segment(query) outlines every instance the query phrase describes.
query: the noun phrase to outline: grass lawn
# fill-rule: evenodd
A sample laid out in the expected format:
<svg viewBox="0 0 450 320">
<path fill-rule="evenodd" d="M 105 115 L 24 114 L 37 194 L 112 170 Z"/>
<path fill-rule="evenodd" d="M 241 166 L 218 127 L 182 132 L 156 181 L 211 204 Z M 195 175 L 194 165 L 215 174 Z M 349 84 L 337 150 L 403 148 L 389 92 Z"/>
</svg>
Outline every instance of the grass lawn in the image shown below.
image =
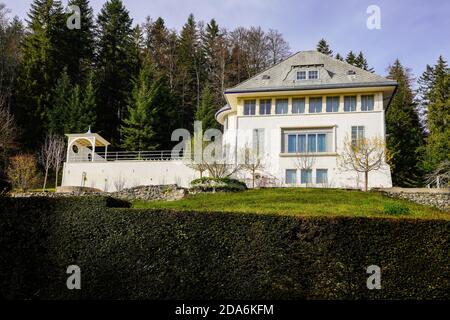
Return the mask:
<svg viewBox="0 0 450 320">
<path fill-rule="evenodd" d="M 328 216 L 354 216 L 377 217 L 399 217 L 440 219 L 450 219 L 450 214 L 434 208 L 403 200 L 389 198 L 375 192 L 364 192 L 333 189 L 299 188 L 273 188 L 267 189 L 248 190 L 244 192 L 232 193 L 216 193 L 189 195 L 184 199 L 176 201 L 156 201 L 150 202 L 134 201 L 133 208 L 160 208 L 188 211 L 206 211 L 247 213 L 293 215 Z"/>
</svg>

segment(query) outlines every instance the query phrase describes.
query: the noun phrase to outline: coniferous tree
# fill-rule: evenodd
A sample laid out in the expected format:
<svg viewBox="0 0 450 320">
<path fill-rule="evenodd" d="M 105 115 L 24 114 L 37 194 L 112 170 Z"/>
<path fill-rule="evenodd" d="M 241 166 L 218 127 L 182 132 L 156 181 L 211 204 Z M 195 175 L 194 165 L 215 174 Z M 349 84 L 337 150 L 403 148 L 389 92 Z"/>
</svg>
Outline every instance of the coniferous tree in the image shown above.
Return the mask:
<svg viewBox="0 0 450 320">
<path fill-rule="evenodd" d="M 196 121 L 202 121 L 203 132 L 204 131 L 211 128 L 217 128 L 218 124 L 215 118 L 215 114 L 217 109 L 214 103 L 214 97 L 208 85 L 203 90 L 200 104 L 198 109 L 196 113 Z"/>
<path fill-rule="evenodd" d="M 37 143 L 44 135 L 47 125 L 46 121 L 52 108 L 50 104 L 52 91 L 59 76 L 66 63 L 67 58 L 64 54 L 64 42 L 66 29 L 64 12 L 60 1 L 52 0 L 34 0 L 29 13 L 28 27 L 29 31 L 23 39 L 23 58 L 18 81 L 15 111 L 17 120 L 22 132 L 22 142 L 24 146 L 30 148 L 37 147 Z M 36 137 L 30 140 L 26 137 Z"/>
<path fill-rule="evenodd" d="M 420 162 L 421 156 L 420 152 L 424 142 L 415 103 L 414 94 L 411 88 L 411 77 L 409 69 L 404 68 L 398 59 L 389 68 L 389 78 L 398 81 L 398 87 L 396 92 L 392 99 L 386 115 L 387 147 L 392 157 L 391 164 L 392 177 L 394 185 L 408 187 L 421 185 L 422 180 L 422 173 L 420 169 Z"/>
<path fill-rule="evenodd" d="M 335 57 L 335 59 L 342 61 L 344 61 L 344 59 L 338 52 Z"/>
<path fill-rule="evenodd" d="M 126 106 L 132 87 L 132 80 L 137 71 L 138 65 L 136 48 L 133 36 L 132 21 L 128 13 L 121 0 L 111 0 L 105 3 L 97 19 L 98 31 L 98 54 L 96 64 L 97 69 L 98 91 L 98 112 L 97 121 L 100 132 L 114 144 L 119 142 L 119 131 L 117 130 L 126 112 Z"/>
<path fill-rule="evenodd" d="M 441 162 L 450 158 L 450 70 L 445 60 L 440 56 L 435 66 L 431 68 L 427 65 L 427 69 L 421 78 L 421 83 L 420 91 L 424 100 L 424 104 L 427 109 L 427 127 L 429 134 L 427 138 L 426 154 L 423 165 L 426 172 L 430 172 L 436 168 Z"/>
<path fill-rule="evenodd" d="M 318 43 L 316 49 L 317 51 L 322 53 L 331 57 L 333 52 L 330 48 L 328 44 L 324 38 L 322 38 Z"/>
<path fill-rule="evenodd" d="M 48 120 L 46 121 L 48 124 L 46 129 L 53 134 L 62 135 L 69 132 L 65 131 L 69 121 L 68 104 L 68 97 L 70 97 L 72 93 L 72 85 L 66 69 L 65 67 L 61 74 L 56 83 L 55 87 L 52 92 L 52 98 L 51 102 L 52 108 L 48 113 Z"/>
<path fill-rule="evenodd" d="M 354 51 L 350 51 L 346 57 L 345 61 L 350 64 L 355 66 L 356 61 L 356 57 L 354 53 L 352 52 Z"/>
<path fill-rule="evenodd" d="M 374 72 L 373 69 L 374 68 L 369 68 L 367 61 L 362 52 L 360 51 L 358 55 L 355 59 L 354 62 L 354 66 L 355 66 L 362 69 L 370 72 Z"/>
</svg>

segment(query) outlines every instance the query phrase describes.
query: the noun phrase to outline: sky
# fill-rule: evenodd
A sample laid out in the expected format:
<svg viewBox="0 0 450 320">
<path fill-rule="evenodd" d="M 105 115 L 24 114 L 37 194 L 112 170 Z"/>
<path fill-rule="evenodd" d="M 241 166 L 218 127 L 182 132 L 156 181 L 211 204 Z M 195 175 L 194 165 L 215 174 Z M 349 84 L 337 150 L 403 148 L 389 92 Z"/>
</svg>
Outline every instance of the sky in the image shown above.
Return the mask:
<svg viewBox="0 0 450 320">
<path fill-rule="evenodd" d="M 414 76 L 418 77 L 425 70 L 426 64 L 434 64 L 439 56 L 443 55 L 446 60 L 450 60 L 450 0 L 444 0 L 333 0 L 214 0 L 123 0 L 124 3 L 135 23 L 142 23 L 148 15 L 153 18 L 162 17 L 168 27 L 179 30 L 186 21 L 189 14 L 193 13 L 196 19 L 206 21 L 215 18 L 219 26 L 232 29 L 238 26 L 261 26 L 264 30 L 273 29 L 278 30 L 289 43 L 292 52 L 315 49 L 317 42 L 322 38 L 326 39 L 334 53 L 345 55 L 351 50 L 364 53 L 370 66 L 374 68 L 376 73 L 384 76 L 389 65 L 397 58 L 406 66 L 410 68 Z M 11 11 L 10 16 L 16 15 L 23 19 L 27 16 L 32 0 L 1 0 Z M 368 29 L 366 22 L 370 15 L 366 9 L 371 5 L 379 6 L 381 29 Z M 99 12 L 106 0 L 91 0 L 90 3 L 95 13 Z M 64 5 L 68 0 L 62 0 Z"/>
</svg>

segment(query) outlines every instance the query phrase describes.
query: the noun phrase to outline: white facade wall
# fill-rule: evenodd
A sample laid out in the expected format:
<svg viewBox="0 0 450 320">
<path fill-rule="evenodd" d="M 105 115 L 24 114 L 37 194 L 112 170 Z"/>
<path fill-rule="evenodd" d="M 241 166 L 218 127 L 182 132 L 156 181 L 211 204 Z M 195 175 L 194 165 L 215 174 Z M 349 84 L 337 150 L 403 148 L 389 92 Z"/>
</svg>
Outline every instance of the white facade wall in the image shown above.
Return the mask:
<svg viewBox="0 0 450 320">
<path fill-rule="evenodd" d="M 96 188 L 108 192 L 112 192 L 116 191 L 116 186 L 122 181 L 124 189 L 141 185 L 154 185 L 177 184 L 183 187 L 188 187 L 191 180 L 199 177 L 199 174 L 187 166 L 180 160 L 174 160 L 172 161 L 123 161 L 79 162 L 64 162 L 62 186 L 83 186 Z M 84 175 L 87 178 L 83 179 Z"/>
<path fill-rule="evenodd" d="M 316 155 L 312 169 L 312 184 L 307 185 L 320 187 L 324 185 L 315 185 L 316 177 L 316 169 L 328 169 L 328 180 L 327 187 L 351 188 L 364 188 L 364 174 L 353 171 L 344 171 L 337 165 L 337 156 L 342 149 L 346 138 L 351 138 L 351 126 L 364 126 L 364 137 L 369 138 L 377 136 L 381 138 L 385 138 L 385 124 L 382 94 L 376 95 L 374 111 L 339 112 L 331 113 L 325 112 L 325 104 L 323 102 L 322 113 L 291 114 L 291 99 L 289 99 L 289 109 L 288 114 L 280 115 L 275 115 L 275 103 L 273 98 L 272 115 L 242 115 L 243 99 L 238 106 L 238 112 L 227 116 L 224 133 L 224 147 L 229 157 L 233 157 L 247 147 L 253 145 L 253 129 L 264 129 L 264 161 L 265 165 L 264 172 L 276 177 L 281 185 L 285 185 L 285 179 L 286 169 L 298 169 L 296 186 L 303 186 L 300 182 L 300 171 L 298 167 L 298 161 L 294 154 L 283 153 L 283 129 L 303 129 L 307 128 L 311 130 L 330 128 L 332 132 L 332 144 L 330 152 Z M 385 164 L 382 169 L 369 173 L 369 188 L 378 187 L 391 187 L 392 183 L 389 165 Z M 360 111 L 360 96 L 358 95 L 357 107 Z M 343 97 L 340 98 L 341 103 L 340 110 L 343 110 Z M 308 104 L 304 107 L 308 108 Z"/>
</svg>

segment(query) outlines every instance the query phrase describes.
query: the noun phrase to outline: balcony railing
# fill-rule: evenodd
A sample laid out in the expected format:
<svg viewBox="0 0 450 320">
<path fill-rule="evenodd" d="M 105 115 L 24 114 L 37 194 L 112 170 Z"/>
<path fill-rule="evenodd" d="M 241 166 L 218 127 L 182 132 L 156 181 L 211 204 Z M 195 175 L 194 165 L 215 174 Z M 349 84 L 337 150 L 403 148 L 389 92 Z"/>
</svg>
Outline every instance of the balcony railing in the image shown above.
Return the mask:
<svg viewBox="0 0 450 320">
<path fill-rule="evenodd" d="M 70 154 L 68 157 L 67 162 L 94 162 L 117 161 L 161 161 L 180 160 L 184 158 L 178 154 L 172 158 L 172 150 L 163 150 L 161 151 L 109 151 L 106 153 L 95 153 L 93 160 L 91 155 L 76 155 Z"/>
</svg>

